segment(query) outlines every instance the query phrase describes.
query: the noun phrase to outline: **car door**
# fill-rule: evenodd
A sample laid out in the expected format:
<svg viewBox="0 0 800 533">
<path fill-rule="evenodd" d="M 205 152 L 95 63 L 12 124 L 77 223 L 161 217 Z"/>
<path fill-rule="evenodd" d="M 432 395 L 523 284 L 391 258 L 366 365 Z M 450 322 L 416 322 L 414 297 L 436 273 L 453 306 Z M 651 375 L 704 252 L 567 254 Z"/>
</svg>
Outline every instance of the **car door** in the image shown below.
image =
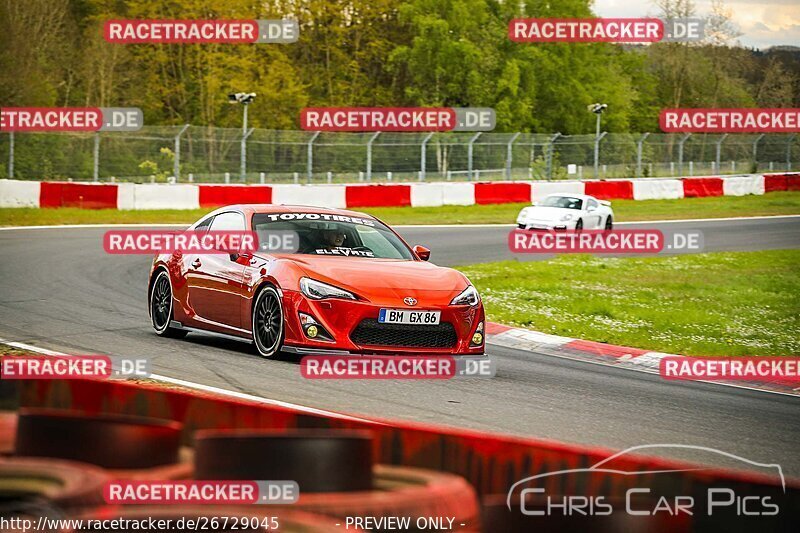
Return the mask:
<svg viewBox="0 0 800 533">
<path fill-rule="evenodd" d="M 195 313 L 194 319 L 203 327 L 230 334 L 242 334 L 247 332 L 242 328 L 241 313 L 241 302 L 246 293 L 244 286 L 244 265 L 235 261 L 227 251 L 217 254 L 186 254 L 187 269 L 188 297 L 189 305 Z M 243 214 L 236 212 L 225 212 L 216 215 L 210 224 L 209 231 L 245 231 L 245 222 Z"/>
<path fill-rule="evenodd" d="M 600 209 L 599 203 L 595 200 L 591 198 L 587 200 L 587 223 L 585 227 L 590 228 L 600 228 L 602 220 L 602 213 Z"/>
</svg>

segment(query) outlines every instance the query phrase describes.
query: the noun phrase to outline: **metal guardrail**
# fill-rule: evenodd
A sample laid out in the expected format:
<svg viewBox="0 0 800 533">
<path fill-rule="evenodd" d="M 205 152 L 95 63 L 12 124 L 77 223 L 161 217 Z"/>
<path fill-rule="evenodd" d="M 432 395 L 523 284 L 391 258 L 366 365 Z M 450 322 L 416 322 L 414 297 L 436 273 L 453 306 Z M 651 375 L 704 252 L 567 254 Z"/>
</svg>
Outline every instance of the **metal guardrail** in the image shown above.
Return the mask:
<svg viewBox="0 0 800 533">
<path fill-rule="evenodd" d="M 603 133 L 599 136 L 522 133 L 341 133 L 250 129 L 245 133 L 240 129 L 182 125 L 146 127 L 136 132 L 70 133 L 0 133 L 0 157 L 8 161 L 0 170 L 0 178 L 63 180 L 190 182 L 207 183 L 319 183 L 409 181 L 620 178 L 726 174 L 797 169 L 800 147 L 794 134 L 725 134 Z"/>
</svg>

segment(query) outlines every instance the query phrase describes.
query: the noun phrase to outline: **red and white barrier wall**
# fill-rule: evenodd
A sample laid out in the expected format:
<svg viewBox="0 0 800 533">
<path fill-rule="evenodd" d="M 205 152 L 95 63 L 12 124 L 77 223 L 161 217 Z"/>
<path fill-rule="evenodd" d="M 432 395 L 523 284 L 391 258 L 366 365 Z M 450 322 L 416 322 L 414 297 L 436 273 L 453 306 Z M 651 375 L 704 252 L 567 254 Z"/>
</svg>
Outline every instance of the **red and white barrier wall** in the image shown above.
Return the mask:
<svg viewBox="0 0 800 533">
<path fill-rule="evenodd" d="M 784 173 L 713 177 L 694 177 L 671 179 L 638 179 L 567 181 L 440 182 L 432 183 L 310 185 L 279 184 L 271 185 L 141 184 L 103 184 L 68 182 L 44 182 L 0 180 L 0 207 L 75 207 L 95 209 L 105 208 L 130 210 L 211 208 L 238 203 L 266 203 L 311 205 L 335 208 L 362 208 L 388 206 L 400 207 L 405 206 L 477 205 L 535 201 L 551 193 L 584 193 L 606 200 L 625 199 L 642 200 L 693 197 L 759 195 L 775 191 L 800 190 L 800 173 Z"/>
</svg>

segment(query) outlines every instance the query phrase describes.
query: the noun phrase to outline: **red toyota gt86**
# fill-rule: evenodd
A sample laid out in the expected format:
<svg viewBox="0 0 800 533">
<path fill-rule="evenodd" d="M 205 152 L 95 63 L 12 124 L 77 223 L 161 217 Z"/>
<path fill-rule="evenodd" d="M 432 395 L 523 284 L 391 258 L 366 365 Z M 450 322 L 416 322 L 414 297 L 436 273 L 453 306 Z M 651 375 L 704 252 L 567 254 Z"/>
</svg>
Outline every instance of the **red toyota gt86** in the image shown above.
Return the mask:
<svg viewBox="0 0 800 533">
<path fill-rule="evenodd" d="M 374 217 L 352 211 L 284 205 L 236 205 L 217 209 L 188 228 L 195 231 L 253 231 L 258 237 L 258 250 L 208 254 L 176 253 L 156 255 L 152 265 L 148 292 L 151 321 L 158 336 L 182 337 L 192 329 L 252 340 L 259 354 L 269 358 L 280 351 L 308 354 L 320 353 L 480 355 L 484 353 L 484 310 L 479 294 L 462 272 L 428 263 L 430 251 L 422 246 L 410 247 L 396 232 Z M 278 235 L 281 247 L 270 246 Z"/>
</svg>

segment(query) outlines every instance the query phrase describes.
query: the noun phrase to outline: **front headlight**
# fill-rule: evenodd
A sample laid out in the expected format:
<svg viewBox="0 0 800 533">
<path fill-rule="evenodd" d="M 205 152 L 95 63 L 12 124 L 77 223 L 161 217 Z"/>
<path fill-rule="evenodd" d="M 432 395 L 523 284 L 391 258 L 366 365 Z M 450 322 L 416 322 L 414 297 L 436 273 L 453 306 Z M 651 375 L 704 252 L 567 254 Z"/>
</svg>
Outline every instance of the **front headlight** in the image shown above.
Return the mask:
<svg viewBox="0 0 800 533">
<path fill-rule="evenodd" d="M 317 300 L 328 298 L 339 298 L 356 300 L 355 295 L 345 290 L 319 281 L 303 277 L 300 281 L 300 288 L 302 293 L 309 298 Z"/>
<path fill-rule="evenodd" d="M 566 214 L 561 217 L 560 221 L 568 221 L 572 219 L 574 215 L 570 214 Z"/>
<path fill-rule="evenodd" d="M 450 305 L 468 305 L 473 306 L 478 304 L 480 300 L 479 294 L 475 288 L 471 285 L 470 285 L 450 302 Z"/>
</svg>

